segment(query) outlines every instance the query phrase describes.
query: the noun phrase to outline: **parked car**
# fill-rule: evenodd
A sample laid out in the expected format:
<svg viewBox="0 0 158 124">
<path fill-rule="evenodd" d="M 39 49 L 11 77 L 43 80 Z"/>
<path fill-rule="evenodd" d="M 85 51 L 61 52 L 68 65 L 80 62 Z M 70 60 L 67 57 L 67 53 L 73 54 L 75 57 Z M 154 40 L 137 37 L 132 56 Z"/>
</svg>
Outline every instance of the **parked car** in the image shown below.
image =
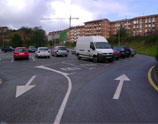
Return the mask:
<svg viewBox="0 0 158 124">
<path fill-rule="evenodd" d="M 11 52 L 15 50 L 12 46 L 6 46 L 2 48 L 1 51 L 5 52 L 9 52 L 7 51 Z"/>
<path fill-rule="evenodd" d="M 120 50 L 118 50 L 120 49 L 115 47 L 113 48 L 114 54 L 114 59 L 118 60 L 120 58 L 121 54 Z"/>
<path fill-rule="evenodd" d="M 136 55 L 136 51 L 132 48 L 130 48 L 130 52 L 132 57 L 134 57 Z"/>
<path fill-rule="evenodd" d="M 17 47 L 14 52 L 13 54 L 14 60 L 22 58 L 23 59 L 29 59 L 29 54 L 28 50 L 24 47 Z"/>
<path fill-rule="evenodd" d="M 113 50 L 121 52 L 120 53 L 120 57 L 124 57 L 122 58 L 126 57 L 125 50 L 124 48 L 117 46 L 113 48 Z"/>
<path fill-rule="evenodd" d="M 121 46 L 122 50 L 124 49 L 125 53 L 125 56 L 128 57 L 132 54 L 131 53 L 130 49 L 126 46 Z"/>
<path fill-rule="evenodd" d="M 29 46 L 28 49 L 29 52 L 33 52 L 33 54 L 36 50 L 35 46 Z"/>
<path fill-rule="evenodd" d="M 36 50 L 35 55 L 37 58 L 42 57 L 46 57 L 50 58 L 50 50 L 46 47 L 38 47 L 37 52 Z"/>
<path fill-rule="evenodd" d="M 76 55 L 76 47 L 72 49 L 71 48 L 71 53 L 72 55 Z"/>
<path fill-rule="evenodd" d="M 57 46 L 53 48 L 51 52 L 52 56 L 57 56 L 55 57 L 59 56 L 63 56 L 67 57 L 69 53 L 69 50 L 64 46 Z"/>
</svg>

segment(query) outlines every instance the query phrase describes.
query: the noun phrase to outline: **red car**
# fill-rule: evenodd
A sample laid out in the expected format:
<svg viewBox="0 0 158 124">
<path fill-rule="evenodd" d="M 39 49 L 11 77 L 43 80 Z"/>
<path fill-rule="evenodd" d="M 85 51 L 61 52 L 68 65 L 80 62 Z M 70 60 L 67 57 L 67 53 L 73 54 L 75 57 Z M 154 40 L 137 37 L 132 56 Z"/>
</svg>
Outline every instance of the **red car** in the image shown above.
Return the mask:
<svg viewBox="0 0 158 124">
<path fill-rule="evenodd" d="M 14 56 L 13 54 L 15 60 L 18 59 L 22 58 L 25 59 L 29 59 L 29 54 L 28 50 L 24 47 L 17 47 L 14 52 Z"/>
</svg>

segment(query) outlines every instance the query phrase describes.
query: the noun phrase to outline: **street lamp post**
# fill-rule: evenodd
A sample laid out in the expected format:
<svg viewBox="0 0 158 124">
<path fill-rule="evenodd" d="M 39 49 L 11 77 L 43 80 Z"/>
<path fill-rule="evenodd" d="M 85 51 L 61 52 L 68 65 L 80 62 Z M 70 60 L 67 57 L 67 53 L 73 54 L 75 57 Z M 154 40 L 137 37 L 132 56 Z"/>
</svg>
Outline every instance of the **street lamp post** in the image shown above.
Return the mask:
<svg viewBox="0 0 158 124">
<path fill-rule="evenodd" d="M 5 29 L 3 29 L 2 33 L 3 31 L 3 49 L 5 45 L 4 35 Z"/>
<path fill-rule="evenodd" d="M 120 29 L 119 27 L 118 34 L 118 46 L 120 46 Z"/>
</svg>

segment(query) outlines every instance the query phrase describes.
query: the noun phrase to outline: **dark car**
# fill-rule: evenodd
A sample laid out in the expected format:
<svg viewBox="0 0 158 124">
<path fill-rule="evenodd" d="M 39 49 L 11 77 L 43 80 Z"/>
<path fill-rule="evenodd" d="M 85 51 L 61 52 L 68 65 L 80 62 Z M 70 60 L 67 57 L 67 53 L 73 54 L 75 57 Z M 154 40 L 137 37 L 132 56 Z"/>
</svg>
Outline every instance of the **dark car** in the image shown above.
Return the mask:
<svg viewBox="0 0 158 124">
<path fill-rule="evenodd" d="M 114 54 L 114 59 L 118 60 L 120 58 L 121 54 L 120 49 L 116 47 L 113 48 Z"/>
<path fill-rule="evenodd" d="M 29 52 L 33 52 L 34 53 L 37 49 L 33 46 L 29 46 L 28 49 Z"/>
<path fill-rule="evenodd" d="M 121 46 L 121 49 L 124 50 L 126 58 L 127 56 L 128 58 L 131 54 L 131 52 L 130 48 L 129 48 L 126 46 Z"/>
<path fill-rule="evenodd" d="M 11 52 L 15 50 L 12 46 L 6 46 L 2 48 L 1 51 L 6 52 Z"/>
<path fill-rule="evenodd" d="M 120 53 L 119 57 L 124 57 L 122 58 L 126 57 L 125 50 L 124 48 L 117 46 L 119 47 L 114 47 L 113 50 L 115 51 L 119 51 Z"/>
<path fill-rule="evenodd" d="M 130 52 L 132 57 L 134 57 L 136 55 L 136 51 L 132 48 L 130 48 Z"/>
</svg>

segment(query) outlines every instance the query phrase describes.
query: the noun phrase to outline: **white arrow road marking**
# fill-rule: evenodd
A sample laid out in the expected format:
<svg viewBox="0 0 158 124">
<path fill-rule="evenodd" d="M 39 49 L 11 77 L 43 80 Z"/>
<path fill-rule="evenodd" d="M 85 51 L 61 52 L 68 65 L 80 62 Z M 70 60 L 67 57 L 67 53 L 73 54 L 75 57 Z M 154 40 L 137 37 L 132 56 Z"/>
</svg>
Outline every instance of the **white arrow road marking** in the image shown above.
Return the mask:
<svg viewBox="0 0 158 124">
<path fill-rule="evenodd" d="M 36 77 L 36 75 L 33 75 L 35 76 L 31 76 L 33 77 L 28 81 L 26 85 L 21 86 L 17 86 L 16 91 L 16 98 L 20 96 L 28 91 L 34 87 L 36 86 L 34 85 L 30 85 L 32 82 Z"/>
<path fill-rule="evenodd" d="M 120 81 L 117 88 L 115 93 L 113 97 L 113 99 L 119 99 L 122 89 L 124 81 L 130 81 L 130 79 L 124 74 L 122 75 L 115 79 L 115 80 L 119 80 Z"/>
<path fill-rule="evenodd" d="M 36 66 L 36 68 L 39 68 L 51 71 L 58 73 L 64 76 L 68 81 L 68 88 L 65 96 L 59 109 L 55 119 L 54 122 L 54 124 L 59 124 L 63 115 L 66 105 L 70 95 L 72 88 L 72 82 L 70 78 L 67 76 L 70 74 L 66 73 L 53 69 L 43 66 Z"/>
</svg>

